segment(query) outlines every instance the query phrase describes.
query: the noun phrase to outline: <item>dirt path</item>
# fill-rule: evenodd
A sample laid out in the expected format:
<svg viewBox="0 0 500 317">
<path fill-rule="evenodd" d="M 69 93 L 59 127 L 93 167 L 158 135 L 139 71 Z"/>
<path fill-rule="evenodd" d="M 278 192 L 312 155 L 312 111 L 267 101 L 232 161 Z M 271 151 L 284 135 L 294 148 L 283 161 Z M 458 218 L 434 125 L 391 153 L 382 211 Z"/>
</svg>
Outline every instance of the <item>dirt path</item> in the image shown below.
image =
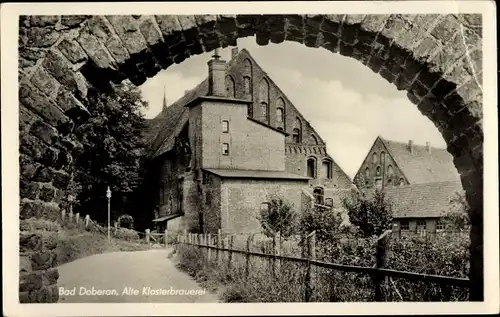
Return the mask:
<svg viewBox="0 0 500 317">
<path fill-rule="evenodd" d="M 169 250 L 162 249 L 158 250 L 128 252 L 117 252 L 95 255 L 80 259 L 63 265 L 58 268 L 60 276 L 58 282 L 60 296 L 59 303 L 111 303 L 130 302 L 143 303 L 152 302 L 173 303 L 177 302 L 182 303 L 196 302 L 211 303 L 218 302 L 217 296 L 202 288 L 188 275 L 175 267 L 175 263 L 167 257 Z M 63 288 L 67 294 L 60 293 Z"/>
</svg>

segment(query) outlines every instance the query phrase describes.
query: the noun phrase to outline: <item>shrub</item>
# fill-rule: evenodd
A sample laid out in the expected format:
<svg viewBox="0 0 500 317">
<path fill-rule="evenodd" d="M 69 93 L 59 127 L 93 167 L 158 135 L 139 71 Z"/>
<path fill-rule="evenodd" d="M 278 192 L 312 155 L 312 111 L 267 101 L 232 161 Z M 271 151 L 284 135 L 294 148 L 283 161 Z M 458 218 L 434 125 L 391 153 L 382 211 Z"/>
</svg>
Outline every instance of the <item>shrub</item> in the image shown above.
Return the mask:
<svg viewBox="0 0 500 317">
<path fill-rule="evenodd" d="M 267 208 L 261 208 L 259 220 L 265 234 L 270 237 L 279 232 L 281 237 L 286 238 L 294 234 L 296 226 L 297 215 L 293 208 L 292 204 L 279 197 L 272 197 L 267 204 Z"/>
<path fill-rule="evenodd" d="M 310 207 L 303 211 L 299 224 L 299 230 L 302 235 L 307 235 L 313 231 L 316 231 L 316 238 L 318 242 L 327 241 L 331 241 L 336 233 L 341 232 L 342 217 L 340 213 L 331 209 L 321 209 L 317 207 Z"/>
<path fill-rule="evenodd" d="M 23 220 L 20 221 L 20 230 L 23 231 L 58 231 L 61 229 L 61 225 L 58 223 L 44 219 L 34 218 L 35 217 Z"/>
<path fill-rule="evenodd" d="M 127 241 L 135 241 L 139 240 L 139 234 L 134 230 L 129 229 L 125 228 L 117 228 L 114 232 L 113 236 L 118 239 L 121 239 Z"/>
<path fill-rule="evenodd" d="M 383 191 L 375 190 L 372 198 L 366 197 L 365 193 L 359 192 L 354 193 L 349 197 L 343 200 L 344 207 L 348 212 L 350 222 L 361 230 L 361 233 L 366 237 L 373 235 L 379 236 L 381 234 L 386 230 L 391 228 L 392 224 L 392 206 L 391 202 L 387 200 Z"/>
</svg>

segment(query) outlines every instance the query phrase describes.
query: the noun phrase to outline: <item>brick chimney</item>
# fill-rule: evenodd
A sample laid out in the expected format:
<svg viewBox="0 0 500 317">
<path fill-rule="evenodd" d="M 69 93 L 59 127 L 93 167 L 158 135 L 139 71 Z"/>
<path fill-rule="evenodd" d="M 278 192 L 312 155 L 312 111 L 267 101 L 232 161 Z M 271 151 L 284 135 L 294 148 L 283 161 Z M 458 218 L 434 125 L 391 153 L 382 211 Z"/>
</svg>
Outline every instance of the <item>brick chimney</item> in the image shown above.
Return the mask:
<svg viewBox="0 0 500 317">
<path fill-rule="evenodd" d="M 219 49 L 217 48 L 214 53 L 211 60 L 207 63 L 209 71 L 208 77 L 209 83 L 209 89 L 208 96 L 226 97 L 225 75 L 226 67 L 226 62 L 220 59 Z"/>
<path fill-rule="evenodd" d="M 411 154 L 412 153 L 413 153 L 414 148 L 413 147 L 413 140 L 409 140 L 408 143 L 408 148 Z"/>
<path fill-rule="evenodd" d="M 431 146 L 430 142 L 426 142 L 426 149 L 428 153 L 431 153 Z"/>
<path fill-rule="evenodd" d="M 231 49 L 231 59 L 235 59 L 237 55 L 239 52 L 239 51 L 238 47 L 235 47 Z"/>
</svg>

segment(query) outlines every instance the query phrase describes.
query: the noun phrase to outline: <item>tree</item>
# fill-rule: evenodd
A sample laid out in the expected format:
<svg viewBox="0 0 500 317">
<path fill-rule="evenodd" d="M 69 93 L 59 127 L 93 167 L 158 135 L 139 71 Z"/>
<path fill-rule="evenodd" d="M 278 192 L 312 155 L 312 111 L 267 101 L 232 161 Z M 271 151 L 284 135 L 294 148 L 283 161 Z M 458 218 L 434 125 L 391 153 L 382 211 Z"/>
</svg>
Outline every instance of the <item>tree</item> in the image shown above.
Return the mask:
<svg viewBox="0 0 500 317">
<path fill-rule="evenodd" d="M 307 235 L 315 230 L 316 234 L 316 238 L 318 242 L 329 241 L 333 241 L 335 234 L 343 231 L 342 224 L 343 220 L 340 212 L 330 209 L 314 206 L 312 206 L 303 211 L 300 220 L 299 229 L 302 235 Z"/>
<path fill-rule="evenodd" d="M 139 89 L 128 82 L 125 82 L 116 86 L 112 92 L 89 94 L 88 110 L 91 114 L 90 119 L 75 129 L 75 134 L 78 140 L 83 146 L 81 153 L 75 160 L 74 169 L 74 186 L 78 199 L 78 208 L 82 214 L 89 214 L 91 218 L 99 221 L 107 219 L 107 204 L 105 194 L 108 185 L 112 191 L 112 206 L 120 206 L 119 210 L 112 209 L 113 220 L 117 218 L 118 214 L 124 211 L 121 205 L 124 196 L 131 196 L 141 182 L 143 177 L 142 158 L 145 152 L 145 140 L 142 135 L 145 128 L 145 120 L 141 111 L 149 106 L 147 102 L 143 100 Z"/>
<path fill-rule="evenodd" d="M 467 229 L 470 224 L 470 220 L 468 214 L 469 206 L 465 197 L 465 193 L 462 191 L 460 192 L 455 192 L 453 196 L 450 201 L 450 205 L 443 219 L 445 224 L 448 229 L 461 231 L 462 230 Z"/>
<path fill-rule="evenodd" d="M 359 228 L 362 234 L 366 237 L 382 234 L 385 230 L 390 229 L 392 225 L 392 203 L 386 199 L 384 192 L 380 190 L 376 190 L 371 198 L 367 198 L 365 194 L 359 191 L 354 193 L 349 197 L 343 200 L 344 207 L 348 212 L 349 219 L 351 223 Z"/>
<path fill-rule="evenodd" d="M 297 221 L 297 215 L 293 208 L 292 204 L 279 197 L 274 196 L 261 208 L 259 219 L 264 233 L 267 236 L 271 237 L 275 235 L 279 232 L 281 237 L 285 239 L 289 237 L 295 233 Z"/>
</svg>

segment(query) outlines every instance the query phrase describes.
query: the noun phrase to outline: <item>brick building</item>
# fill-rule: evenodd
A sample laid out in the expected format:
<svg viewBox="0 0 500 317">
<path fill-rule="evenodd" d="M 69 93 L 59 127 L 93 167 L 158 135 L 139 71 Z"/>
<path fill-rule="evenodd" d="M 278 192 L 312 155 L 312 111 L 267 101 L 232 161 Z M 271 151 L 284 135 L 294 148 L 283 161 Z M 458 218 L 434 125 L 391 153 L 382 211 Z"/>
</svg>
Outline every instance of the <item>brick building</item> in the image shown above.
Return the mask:
<svg viewBox="0 0 500 317">
<path fill-rule="evenodd" d="M 440 220 L 444 213 L 449 210 L 451 200 L 455 193 L 463 191 L 459 174 L 454 165 L 452 155 L 448 153 L 446 149 L 433 147 L 428 143 L 424 145 L 415 145 L 411 139 L 408 143 L 398 142 L 384 139 L 379 136 L 374 142 L 354 178 L 354 182 L 359 189 L 369 194 L 375 189 L 382 189 L 393 205 L 393 222 L 402 233 L 433 232 L 441 230 L 443 225 Z"/>
<path fill-rule="evenodd" d="M 293 203 L 299 209 L 301 205 L 301 190 L 317 186 L 339 188 L 352 186 L 351 180 L 326 152 L 326 144 L 308 122 L 256 62 L 246 50 L 239 51 L 235 48 L 228 63 L 220 59 L 217 53 L 208 63 L 208 78 L 171 105 L 164 104 L 162 112 L 151 121 L 151 153 L 153 174 L 157 177 L 151 181 L 158 186 L 151 186 L 152 199 L 156 202 L 155 222 L 168 226 L 181 227 L 197 231 L 214 232 L 219 228 L 226 232 L 246 232 L 259 230 L 257 216 L 259 209 L 275 193 Z"/>
</svg>

